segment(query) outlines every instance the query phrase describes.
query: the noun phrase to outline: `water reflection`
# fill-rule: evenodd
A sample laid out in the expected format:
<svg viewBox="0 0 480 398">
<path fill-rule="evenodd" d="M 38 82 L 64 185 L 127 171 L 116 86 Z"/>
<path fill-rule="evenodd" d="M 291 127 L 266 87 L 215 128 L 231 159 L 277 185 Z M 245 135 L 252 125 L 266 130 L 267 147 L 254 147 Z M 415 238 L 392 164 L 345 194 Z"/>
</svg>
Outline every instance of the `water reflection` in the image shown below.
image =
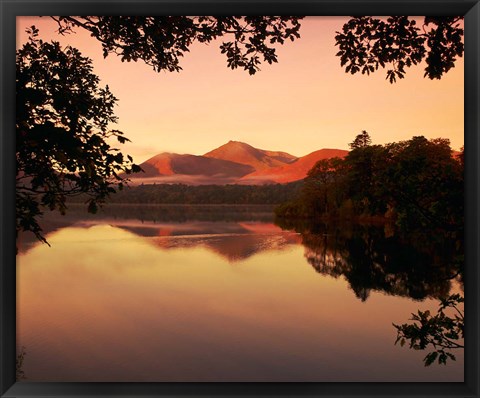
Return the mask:
<svg viewBox="0 0 480 398">
<path fill-rule="evenodd" d="M 428 297 L 445 298 L 451 289 L 453 279 L 463 281 L 463 255 L 461 242 L 437 231 L 408 238 L 396 236 L 387 226 L 376 226 L 295 223 L 276 220 L 274 225 L 271 206 L 154 206 L 115 205 L 105 207 L 99 215 L 85 214 L 80 207 L 73 207 L 66 217 L 53 214 L 45 221 L 47 235 L 67 226 L 89 227 L 100 222 L 121 228 L 139 236 L 153 238 L 152 242 L 160 248 L 166 249 L 202 246 L 232 262 L 240 261 L 266 250 L 282 250 L 300 242 L 305 249 L 305 258 L 318 273 L 335 278 L 344 277 L 355 294 L 362 301 L 367 300 L 372 290 L 382 291 L 388 294 L 409 297 L 418 300 Z M 36 243 L 33 236 L 23 235 L 19 247 L 21 253 Z"/>
<path fill-rule="evenodd" d="M 70 204 L 65 216 L 56 212 L 46 213 L 41 223 L 44 233 L 47 237 L 58 230 L 71 226 L 87 227 L 101 223 L 120 227 L 145 237 L 207 234 L 244 233 L 248 231 L 238 223 L 269 223 L 273 226 L 273 206 L 269 205 L 131 205 L 114 204 L 102 207 L 97 214 L 87 213 L 84 204 Z M 22 233 L 17 243 L 19 252 L 27 250 L 38 242 L 34 235 L 30 233 Z"/>
<path fill-rule="evenodd" d="M 87 228 L 101 223 L 120 228 L 138 236 L 151 238 L 150 242 L 159 248 L 166 249 L 204 247 L 233 264 L 265 251 L 284 250 L 293 245 L 301 244 L 304 248 L 304 255 L 308 263 L 320 274 L 335 278 L 344 277 L 358 299 L 365 302 L 372 291 L 381 291 L 387 294 L 409 297 L 416 300 L 447 297 L 452 287 L 452 281 L 458 281 L 463 289 L 463 247 L 460 239 L 455 239 L 439 231 L 413 234 L 408 237 L 396 235 L 389 225 L 325 224 L 274 220 L 271 206 L 187 206 L 157 206 L 114 205 L 105 207 L 98 215 L 85 214 L 80 207 L 74 207 L 66 217 L 53 214 L 45 222 L 47 235 L 67 226 Z M 21 253 L 37 244 L 34 236 L 23 236 L 19 249 Z"/>
<path fill-rule="evenodd" d="M 344 227 L 317 229 L 277 225 L 261 211 L 257 220 L 254 211 L 241 211 L 234 217 L 224 220 L 219 209 L 203 209 L 177 222 L 170 218 L 161 219 L 154 208 L 144 208 L 140 219 L 131 209 L 118 207 L 95 218 L 80 213 L 49 221 L 51 229 L 47 235 L 52 247 L 25 238 L 17 261 L 18 295 L 18 345 L 29 349 L 23 367 L 30 381 L 410 381 L 463 381 L 462 355 L 449 368 L 423 369 L 422 353 L 402 349 L 393 345 L 395 337 L 391 322 L 402 323 L 419 308 L 419 302 L 410 299 L 423 299 L 422 309 L 436 309 L 438 298 L 453 285 L 451 277 L 461 270 L 449 265 L 450 245 L 442 241 L 423 249 L 392 238 L 377 229 Z"/>
<path fill-rule="evenodd" d="M 458 240 L 440 231 L 419 236 L 402 237 L 390 232 L 385 226 L 346 225 L 318 224 L 314 226 L 285 224 L 279 223 L 285 228 L 300 231 L 307 261 L 321 274 L 336 278 L 343 276 L 348 282 L 350 287 L 361 301 L 367 300 L 372 290 L 381 291 L 392 295 L 409 297 L 416 300 L 421 300 L 427 297 L 444 298 L 449 294 L 453 280 L 463 280 L 463 254 Z"/>
</svg>

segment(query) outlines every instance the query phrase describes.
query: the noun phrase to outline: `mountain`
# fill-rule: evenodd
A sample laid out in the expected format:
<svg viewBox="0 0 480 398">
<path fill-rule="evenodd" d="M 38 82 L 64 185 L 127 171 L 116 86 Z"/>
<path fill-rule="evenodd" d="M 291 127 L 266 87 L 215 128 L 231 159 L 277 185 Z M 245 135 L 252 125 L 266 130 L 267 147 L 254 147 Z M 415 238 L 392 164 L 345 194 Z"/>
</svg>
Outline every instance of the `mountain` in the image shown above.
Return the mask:
<svg viewBox="0 0 480 398">
<path fill-rule="evenodd" d="M 251 166 L 226 160 L 186 154 L 165 153 L 161 153 L 147 160 L 140 165 L 145 173 L 140 173 L 132 177 L 132 180 L 147 182 L 181 182 L 189 184 L 218 183 L 222 184 L 226 183 L 230 183 L 241 177 L 256 170 Z"/>
<path fill-rule="evenodd" d="M 148 183 L 182 183 L 190 185 L 196 185 L 215 184 L 219 185 L 230 184 L 258 185 L 272 183 L 285 183 L 300 180 L 306 177 L 307 173 L 318 160 L 334 157 L 344 157 L 349 151 L 334 149 L 322 149 L 311 153 L 303 157 L 298 158 L 286 152 L 265 150 L 259 149 L 245 143 L 236 141 L 229 142 L 209 152 L 202 156 L 186 154 L 164 153 L 159 154 L 147 160 L 140 165 L 145 172 L 130 176 L 133 184 Z"/>
<path fill-rule="evenodd" d="M 299 158 L 291 163 L 280 166 L 262 170 L 258 170 L 245 176 L 240 179 L 240 183 L 245 184 L 285 183 L 299 180 L 305 178 L 309 170 L 320 160 L 336 157 L 344 158 L 348 153 L 348 151 L 336 149 L 321 149 Z"/>
<path fill-rule="evenodd" d="M 255 170 L 253 167 L 227 160 L 208 158 L 209 157 L 185 154 L 162 153 L 149 159 L 140 165 L 145 171 L 145 176 L 166 175 L 180 174 L 191 175 L 224 176 L 240 177 L 249 173 Z"/>
<path fill-rule="evenodd" d="M 256 171 L 260 170 L 264 170 L 283 165 L 288 164 L 297 159 L 296 157 L 287 153 L 283 152 L 262 150 L 255 148 L 248 144 L 236 141 L 229 141 L 229 142 L 205 154 L 204 157 L 231 161 L 253 167 Z"/>
</svg>

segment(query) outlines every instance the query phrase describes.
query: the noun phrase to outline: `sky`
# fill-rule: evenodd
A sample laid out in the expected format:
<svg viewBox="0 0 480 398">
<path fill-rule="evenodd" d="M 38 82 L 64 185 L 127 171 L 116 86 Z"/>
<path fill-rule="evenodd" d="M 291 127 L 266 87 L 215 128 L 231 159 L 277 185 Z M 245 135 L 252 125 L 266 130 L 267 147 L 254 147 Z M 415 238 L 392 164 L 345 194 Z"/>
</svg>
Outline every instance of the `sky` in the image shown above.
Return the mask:
<svg viewBox="0 0 480 398">
<path fill-rule="evenodd" d="M 187 153 L 201 155 L 231 140 L 244 142 L 261 149 L 285 151 L 297 156 L 303 156 L 321 148 L 348 149 L 348 144 L 363 130 L 368 131 L 374 145 L 409 139 L 420 134 L 428 138 L 449 138 L 453 149 L 458 150 L 464 143 L 464 69 L 463 58 L 458 59 L 455 67 L 440 80 L 424 78 L 424 63 L 407 69 L 406 78 L 391 85 L 386 79 L 386 71 L 380 69 L 372 75 L 346 74 L 340 63 L 334 37 L 348 19 L 344 17 L 308 17 L 303 20 L 299 39 L 277 48 L 278 64 L 261 64 L 261 71 L 252 76 L 240 69 L 232 70 L 226 67 L 226 58 L 219 50 L 220 41 L 205 44 L 195 43 L 179 64 L 184 69 L 179 72 L 155 72 L 141 61 L 128 63 L 113 54 L 103 59 L 101 44 L 80 29 L 74 34 L 62 36 L 56 32 L 57 25 L 50 17 L 17 17 L 17 49 L 27 40 L 26 27 L 33 25 L 40 29 L 40 38 L 46 41 L 59 41 L 63 46 L 71 45 L 93 60 L 94 73 L 100 77 L 102 86 L 108 85 L 119 101 L 114 113 L 119 117 L 119 122 L 111 127 L 121 130 L 132 142 L 121 146 L 122 152 L 132 155 L 137 164 L 161 152 Z"/>
</svg>

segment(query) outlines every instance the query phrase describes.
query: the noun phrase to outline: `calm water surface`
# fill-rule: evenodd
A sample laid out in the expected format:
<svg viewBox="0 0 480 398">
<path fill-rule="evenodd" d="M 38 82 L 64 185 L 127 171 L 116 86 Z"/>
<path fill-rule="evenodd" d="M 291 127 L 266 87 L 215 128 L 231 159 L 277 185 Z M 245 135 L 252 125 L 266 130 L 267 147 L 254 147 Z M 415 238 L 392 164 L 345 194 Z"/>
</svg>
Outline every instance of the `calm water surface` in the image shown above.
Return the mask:
<svg viewBox="0 0 480 398">
<path fill-rule="evenodd" d="M 463 381 L 463 351 L 455 352 L 458 361 L 424 368 L 422 360 L 426 353 L 394 345 L 396 332 L 391 323 L 404 323 L 417 309 L 437 311 L 439 297 L 462 289 L 458 271 L 451 266 L 450 251 L 444 241 L 416 247 L 394 240 L 385 229 L 348 226 L 334 226 L 297 232 L 290 226 L 279 227 L 273 221 L 269 207 L 200 206 L 196 207 L 113 206 L 95 217 L 73 210 L 66 217 L 56 216 L 44 220 L 51 248 L 25 235 L 21 238 L 17 260 L 18 301 L 17 306 L 17 346 L 26 352 L 23 368 L 28 381 L 434 381 Z"/>
</svg>

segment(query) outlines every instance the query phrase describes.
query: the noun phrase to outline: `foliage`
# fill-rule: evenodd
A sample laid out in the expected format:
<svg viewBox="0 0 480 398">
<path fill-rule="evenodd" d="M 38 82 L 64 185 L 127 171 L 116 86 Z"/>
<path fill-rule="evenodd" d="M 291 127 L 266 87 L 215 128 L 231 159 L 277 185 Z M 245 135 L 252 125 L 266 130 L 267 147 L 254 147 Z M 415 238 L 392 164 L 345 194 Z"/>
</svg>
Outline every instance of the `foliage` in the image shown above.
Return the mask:
<svg viewBox="0 0 480 398">
<path fill-rule="evenodd" d="M 343 174 L 345 179 L 347 197 L 351 199 L 353 204 L 354 210 L 357 214 L 384 214 L 386 210 L 387 202 L 385 195 L 385 179 L 382 174 L 385 166 L 385 156 L 382 146 L 376 145 L 371 145 L 371 140 L 367 132 L 363 131 L 350 145 L 351 150 L 348 155 L 345 164 L 345 170 Z"/>
<path fill-rule="evenodd" d="M 315 215 L 324 213 L 325 214 L 329 213 L 332 208 L 337 208 L 340 204 L 342 199 L 341 192 L 342 190 L 341 185 L 342 183 L 339 171 L 343 165 L 342 160 L 338 157 L 318 161 L 314 166 L 307 174 L 303 191 L 305 195 L 306 201 L 304 205 L 312 210 Z"/>
<path fill-rule="evenodd" d="M 353 142 L 349 144 L 350 149 L 353 150 L 359 148 L 363 148 L 368 146 L 371 145 L 371 138 L 367 131 L 363 130 L 360 134 L 358 134 Z"/>
<path fill-rule="evenodd" d="M 300 182 L 285 184 L 274 184 L 258 186 L 246 185 L 207 185 L 191 186 L 183 184 L 148 184 L 137 186 L 130 186 L 109 199 L 109 203 L 122 203 L 163 204 L 276 204 L 290 200 L 297 195 L 303 183 Z M 84 200 L 81 197 L 77 200 Z"/>
<path fill-rule="evenodd" d="M 252 75 L 257 72 L 262 61 L 269 63 L 277 62 L 275 44 L 283 44 L 287 40 L 293 41 L 299 37 L 300 21 L 301 17 L 281 16 L 226 16 L 222 17 L 204 16 L 152 16 L 148 17 L 136 16 L 62 16 L 53 18 L 57 21 L 60 33 L 64 34 L 79 28 L 85 29 L 102 44 L 104 58 L 111 53 L 119 55 L 122 61 L 136 61 L 140 59 L 157 71 L 180 71 L 179 59 L 186 53 L 194 42 L 209 43 L 220 38 L 227 38 L 220 46 L 221 53 L 226 55 L 228 68 L 242 68 Z"/>
<path fill-rule="evenodd" d="M 417 314 L 413 314 L 411 319 L 414 323 L 400 325 L 392 324 L 397 330 L 397 338 L 395 344 L 399 343 L 402 347 L 409 340 L 409 347 L 416 350 L 434 349 L 425 356 L 424 361 L 425 366 L 429 366 L 437 360 L 439 364 L 446 364 L 448 359 L 456 360 L 455 355 L 450 352 L 453 349 L 464 348 L 464 345 L 459 342 L 464 336 L 464 311 L 459 309 L 459 305 L 464 302 L 464 298 L 458 294 L 454 294 L 440 301 L 440 305 L 437 314 L 431 315 L 430 311 L 421 311 L 419 310 Z M 449 316 L 445 312 L 447 308 L 455 310 L 454 316 Z"/>
<path fill-rule="evenodd" d="M 388 145 L 386 149 L 389 165 L 386 169 L 386 178 L 392 183 L 388 185 L 389 193 L 389 202 L 397 212 L 397 223 L 403 227 L 408 228 L 418 226 L 451 226 L 463 224 L 463 168 L 460 160 L 453 156 L 448 140 L 444 139 L 428 140 L 424 137 L 414 137 L 410 140 L 393 145 Z"/>
<path fill-rule="evenodd" d="M 34 27 L 28 30 L 30 40 L 16 53 L 16 159 L 17 165 L 16 188 L 16 231 L 31 231 L 41 240 L 45 242 L 38 220 L 45 208 L 65 213 L 67 197 L 85 193 L 89 212 L 95 212 L 98 206 L 109 194 L 115 192 L 115 187 L 122 188 L 124 179 L 120 173 L 128 174 L 141 169 L 132 162 L 131 156 L 125 157 L 118 149 L 111 146 L 112 138 L 122 144 L 128 140 L 121 131 L 109 129 L 109 125 L 118 121 L 113 112 L 116 100 L 108 87 L 100 88 L 98 77 L 92 73 L 93 68 L 91 60 L 82 56 L 79 51 L 71 47 L 62 49 L 58 42 L 46 43 L 38 38 L 38 30 Z"/>
<path fill-rule="evenodd" d="M 369 133 L 363 132 L 350 145 L 352 149 L 344 159 L 321 160 L 309 171 L 304 187 L 298 197 L 288 203 L 284 203 L 276 209 L 276 214 L 281 217 L 304 217 L 316 219 L 328 217 L 346 218 L 357 217 L 379 217 L 392 219 L 403 231 L 409 231 L 419 228 L 444 228 L 460 232 L 463 224 L 463 169 L 462 156 L 454 157 L 447 139 L 428 140 L 424 137 L 414 137 L 410 140 L 383 145 L 370 145 Z"/>
<path fill-rule="evenodd" d="M 124 175 L 141 170 L 129 156 L 124 156 L 118 149 L 111 147 L 111 140 L 116 139 L 120 144 L 128 141 L 119 130 L 109 129 L 109 125 L 118 121 L 113 112 L 116 99 L 107 87 L 99 88 L 99 78 L 94 75 L 91 60 L 82 56 L 76 48 L 68 47 L 63 50 L 57 42 L 46 43 L 38 39 L 38 30 L 34 26 L 29 31 L 29 42 L 17 51 L 17 117 L 16 126 L 17 190 L 16 195 L 17 231 L 31 231 L 41 240 L 45 242 L 39 222 L 45 208 L 66 212 L 66 198 L 80 194 L 87 195 L 89 212 L 95 212 L 98 204 L 103 202 L 108 195 L 123 187 Z M 226 54 L 228 67 L 233 69 L 240 67 L 252 74 L 257 72 L 262 61 L 269 63 L 277 62 L 276 45 L 299 38 L 300 17 L 192 17 L 178 16 L 156 17 L 119 17 L 115 16 L 83 17 L 52 17 L 58 24 L 60 34 L 71 33 L 77 28 L 85 29 L 102 44 L 104 57 L 114 52 L 124 61 L 142 60 L 158 71 L 180 71 L 179 60 L 194 42 L 209 43 L 218 38 L 229 37 L 221 46 L 221 52 Z"/>
<path fill-rule="evenodd" d="M 417 26 L 417 22 L 414 18 L 406 16 L 390 16 L 386 20 L 369 16 L 351 18 L 343 27 L 342 32 L 337 32 L 336 38 L 336 44 L 339 48 L 338 56 L 347 73 L 354 74 L 358 72 L 370 74 L 380 67 L 387 68 L 387 79 L 393 84 L 397 78 L 403 79 L 406 72 L 404 69 L 418 64 L 424 60 L 426 64 L 424 76 L 433 79 L 439 79 L 454 66 L 457 58 L 463 56 L 464 46 L 462 41 L 464 32 L 459 22 L 464 18 L 460 16 L 434 17 L 425 17 L 421 27 Z"/>
<path fill-rule="evenodd" d="M 115 191 L 115 183 L 120 190 L 123 185 L 122 173 L 128 174 L 139 170 L 130 157 L 123 154 L 109 143 L 112 138 L 123 144 L 127 140 L 119 130 L 109 130 L 108 125 L 117 121 L 112 111 L 117 100 L 107 88 L 99 88 L 99 79 L 92 72 L 91 62 L 71 46 L 62 51 L 58 43 L 45 43 L 37 38 L 38 31 L 32 27 L 29 42 L 17 51 L 17 195 L 17 231 L 32 231 L 40 239 L 44 241 L 38 221 L 45 208 L 66 212 L 66 197 L 88 193 L 88 211 L 95 212 L 98 204 Z M 105 57 L 112 53 L 120 56 L 123 62 L 143 60 L 156 71 L 181 71 L 180 60 L 195 42 L 208 44 L 218 39 L 224 39 L 219 50 L 226 55 L 228 68 L 241 68 L 254 75 L 260 69 L 259 64 L 277 62 L 276 46 L 299 38 L 300 21 L 302 17 L 282 16 L 210 17 L 165 16 L 161 17 L 79 16 L 51 17 L 57 22 L 59 34 L 66 34 L 83 28 L 101 43 Z M 393 65 L 387 75 L 391 82 L 403 77 L 404 69 L 425 59 L 427 63 L 426 76 L 437 79 L 454 66 L 456 58 L 463 55 L 463 31 L 460 27 L 461 17 L 426 17 L 421 31 L 409 17 L 390 17 L 386 21 L 367 17 L 352 18 L 336 36 L 341 62 L 349 73 L 369 73 L 388 64 Z M 343 197 L 343 190 L 337 188 L 324 193 L 324 206 L 330 200 L 334 200 L 336 209 L 339 203 L 350 213 L 351 199 Z M 367 211 L 379 204 L 367 195 L 357 192 L 364 202 L 355 199 L 354 203 Z M 342 184 L 341 174 L 330 173 L 330 178 Z"/>
</svg>

